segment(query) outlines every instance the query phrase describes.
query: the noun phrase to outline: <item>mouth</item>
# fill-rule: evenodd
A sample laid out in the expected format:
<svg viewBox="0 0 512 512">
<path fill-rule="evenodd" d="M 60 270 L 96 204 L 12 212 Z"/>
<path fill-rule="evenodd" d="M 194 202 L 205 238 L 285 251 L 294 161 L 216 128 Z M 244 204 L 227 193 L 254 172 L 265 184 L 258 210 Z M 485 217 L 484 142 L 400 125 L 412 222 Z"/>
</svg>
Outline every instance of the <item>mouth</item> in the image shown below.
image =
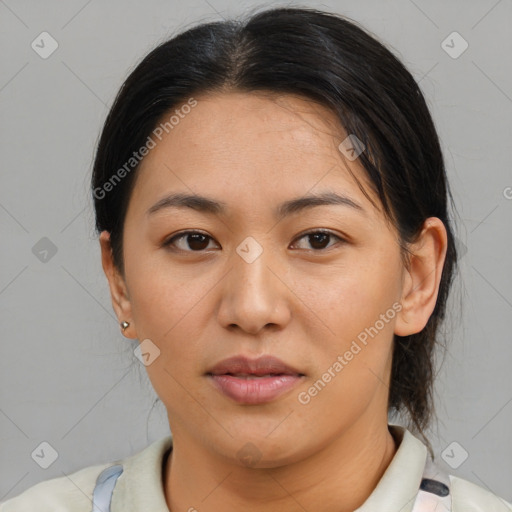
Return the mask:
<svg viewBox="0 0 512 512">
<path fill-rule="evenodd" d="M 250 374 L 243 374 L 239 373 L 239 374 L 226 373 L 224 374 L 210 374 L 208 375 L 217 376 L 222 375 L 234 377 L 241 379 L 245 379 L 250 380 L 266 378 L 271 377 L 278 377 L 286 375 L 291 375 L 293 374 L 275 373 L 277 374 L 271 373 L 262 375 Z"/>
<path fill-rule="evenodd" d="M 251 359 L 244 356 L 237 356 L 223 360 L 205 374 L 214 387 L 224 395 L 239 404 L 263 404 L 274 400 L 297 385 L 306 375 L 275 357 L 266 355 L 255 359 Z"/>
<path fill-rule="evenodd" d="M 270 355 L 263 355 L 255 359 L 250 358 L 242 355 L 239 355 L 222 360 L 207 371 L 207 374 L 214 375 L 227 375 L 244 377 L 245 376 L 255 376 L 257 377 L 283 375 L 304 375 L 298 369 L 286 364 L 278 358 Z"/>
</svg>

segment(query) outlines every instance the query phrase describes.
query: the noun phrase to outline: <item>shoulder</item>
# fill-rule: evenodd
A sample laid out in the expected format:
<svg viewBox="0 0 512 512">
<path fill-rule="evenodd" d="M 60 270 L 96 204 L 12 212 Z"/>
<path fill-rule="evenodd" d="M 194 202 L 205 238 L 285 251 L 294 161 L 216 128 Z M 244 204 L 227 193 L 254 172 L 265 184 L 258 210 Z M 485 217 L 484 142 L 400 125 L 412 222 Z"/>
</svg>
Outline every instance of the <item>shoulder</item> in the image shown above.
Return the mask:
<svg viewBox="0 0 512 512">
<path fill-rule="evenodd" d="M 93 495 L 99 475 L 106 469 L 118 464 L 123 466 L 123 477 L 124 483 L 119 487 L 123 489 L 117 497 L 129 503 L 131 498 L 143 489 L 142 495 L 159 495 L 162 501 L 161 490 L 162 466 L 163 458 L 168 449 L 172 447 L 172 436 L 169 435 L 155 441 L 148 446 L 126 457 L 109 462 L 86 467 L 68 475 L 43 481 L 27 489 L 19 495 L 0 503 L 0 512 L 88 512 L 92 510 Z"/>
<path fill-rule="evenodd" d="M 512 512 L 512 504 L 499 497 L 487 490 L 465 479 L 450 475 L 452 502 L 452 512 Z"/>
<path fill-rule="evenodd" d="M 112 465 L 111 463 L 86 467 L 69 475 L 55 478 L 40 482 L 29 488 L 17 496 L 6 501 L 0 503 L 0 512 L 23 512 L 27 511 L 50 512 L 90 512 L 92 504 L 92 496 L 97 477 L 103 469 Z"/>
</svg>

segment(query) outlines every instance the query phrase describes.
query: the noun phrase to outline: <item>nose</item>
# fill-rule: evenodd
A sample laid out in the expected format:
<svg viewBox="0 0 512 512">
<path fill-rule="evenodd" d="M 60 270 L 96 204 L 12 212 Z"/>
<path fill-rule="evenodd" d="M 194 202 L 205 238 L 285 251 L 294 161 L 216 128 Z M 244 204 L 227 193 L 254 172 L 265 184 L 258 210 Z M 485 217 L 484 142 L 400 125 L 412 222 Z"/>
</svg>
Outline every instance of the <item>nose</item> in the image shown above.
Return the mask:
<svg viewBox="0 0 512 512">
<path fill-rule="evenodd" d="M 254 254 L 250 254 L 254 247 L 242 245 L 232 259 L 233 265 L 223 281 L 221 304 L 218 313 L 218 319 L 224 327 L 232 329 L 237 326 L 244 331 L 251 334 L 258 334 L 262 328 L 269 326 L 274 329 L 283 328 L 291 319 L 290 300 L 293 295 L 286 283 L 286 276 L 282 266 L 270 249 L 264 249 L 254 260 Z M 249 251 L 244 254 L 244 248 L 249 247 Z"/>
</svg>

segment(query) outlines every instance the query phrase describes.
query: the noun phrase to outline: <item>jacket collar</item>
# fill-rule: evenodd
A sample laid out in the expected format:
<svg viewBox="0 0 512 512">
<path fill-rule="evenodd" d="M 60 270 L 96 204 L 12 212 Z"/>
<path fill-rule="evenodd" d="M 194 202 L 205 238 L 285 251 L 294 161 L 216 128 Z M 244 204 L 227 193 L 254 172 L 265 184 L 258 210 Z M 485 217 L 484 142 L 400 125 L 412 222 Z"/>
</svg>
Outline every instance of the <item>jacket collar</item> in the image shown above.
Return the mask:
<svg viewBox="0 0 512 512">
<path fill-rule="evenodd" d="M 426 446 L 406 429 L 397 425 L 388 425 L 389 430 L 393 436 L 398 446 L 397 452 L 373 491 L 362 506 L 354 512 L 411 512 L 420 486 L 428 454 Z"/>
<path fill-rule="evenodd" d="M 427 447 L 404 427 L 389 424 L 388 427 L 398 446 L 396 453 L 374 490 L 362 506 L 354 512 L 411 512 L 419 489 L 427 457 Z M 166 504 L 163 483 L 163 464 L 166 453 L 172 446 L 172 435 L 154 442 L 143 450 L 121 461 L 124 469 L 114 489 L 111 505 L 111 512 L 138 512 L 142 510 L 151 510 L 151 512 L 169 512 Z"/>
</svg>

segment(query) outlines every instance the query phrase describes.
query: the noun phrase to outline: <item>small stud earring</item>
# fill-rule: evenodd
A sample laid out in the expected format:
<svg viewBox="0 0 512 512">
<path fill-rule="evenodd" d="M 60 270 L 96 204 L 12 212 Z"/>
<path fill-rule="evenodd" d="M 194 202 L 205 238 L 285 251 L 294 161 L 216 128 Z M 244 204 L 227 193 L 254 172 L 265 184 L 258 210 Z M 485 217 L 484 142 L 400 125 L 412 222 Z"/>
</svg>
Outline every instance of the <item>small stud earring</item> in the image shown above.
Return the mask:
<svg viewBox="0 0 512 512">
<path fill-rule="evenodd" d="M 129 326 L 130 325 L 129 322 L 125 321 L 124 321 L 120 323 L 120 325 L 123 331 L 126 330 Z"/>
</svg>

